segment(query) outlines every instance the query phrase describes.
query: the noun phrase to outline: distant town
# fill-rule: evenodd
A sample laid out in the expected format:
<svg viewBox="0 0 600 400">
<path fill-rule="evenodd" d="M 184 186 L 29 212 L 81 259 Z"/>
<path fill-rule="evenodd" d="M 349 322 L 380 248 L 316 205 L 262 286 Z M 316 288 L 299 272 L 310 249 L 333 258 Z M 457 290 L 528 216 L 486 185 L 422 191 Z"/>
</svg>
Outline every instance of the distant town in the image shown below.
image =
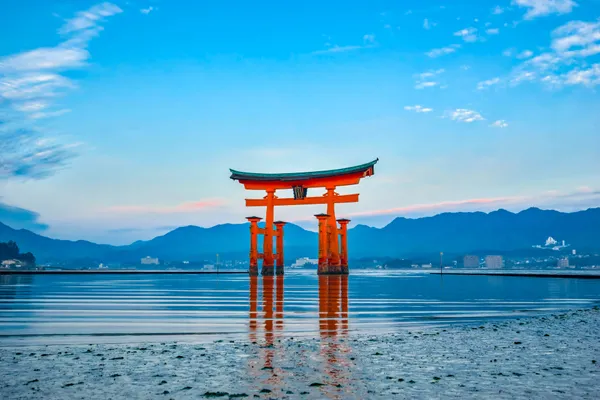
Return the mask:
<svg viewBox="0 0 600 400">
<path fill-rule="evenodd" d="M 480 252 L 474 252 L 470 254 L 452 255 L 441 252 L 412 258 L 402 258 L 380 257 L 351 259 L 352 269 L 411 269 L 416 270 L 441 269 L 500 269 L 523 270 L 556 269 L 600 269 L 600 254 L 593 252 L 578 252 L 564 240 L 557 240 L 549 236 L 544 244 L 533 244 L 530 251 L 525 250 L 504 254 L 488 254 Z M 19 253 L 17 245 L 13 242 L 0 244 L 4 248 L 12 250 L 3 252 L 0 261 L 0 269 L 68 270 L 72 269 L 83 270 L 133 269 L 138 270 L 175 270 L 188 269 L 219 272 L 217 271 L 248 270 L 248 259 L 228 259 L 215 254 L 214 259 L 173 261 L 160 259 L 151 255 L 142 258 L 137 262 L 99 262 L 95 260 L 83 260 L 75 262 L 59 262 L 36 264 L 34 256 L 30 253 L 23 255 Z M 309 269 L 316 268 L 317 258 L 301 257 L 287 263 L 289 269 Z"/>
</svg>

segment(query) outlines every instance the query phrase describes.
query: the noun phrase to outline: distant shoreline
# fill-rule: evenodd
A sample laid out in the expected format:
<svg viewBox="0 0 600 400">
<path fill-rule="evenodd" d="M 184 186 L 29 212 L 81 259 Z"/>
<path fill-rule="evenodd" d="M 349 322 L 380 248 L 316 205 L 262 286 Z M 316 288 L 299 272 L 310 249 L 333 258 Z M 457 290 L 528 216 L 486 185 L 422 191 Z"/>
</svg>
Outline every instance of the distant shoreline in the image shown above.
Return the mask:
<svg viewBox="0 0 600 400">
<path fill-rule="evenodd" d="M 150 274 L 197 274 L 212 275 L 221 274 L 225 275 L 236 274 L 248 274 L 248 271 L 215 271 L 193 270 L 116 270 L 111 270 L 20 270 L 0 270 L 0 275 L 63 275 L 67 274 L 76 275 L 113 275 L 111 274 L 124 275 L 131 274 L 135 275 Z"/>
<path fill-rule="evenodd" d="M 477 276 L 475 275 L 484 276 L 497 276 L 520 277 L 549 278 L 564 278 L 587 279 L 600 279 L 600 271 L 589 272 L 585 271 L 586 272 L 581 271 L 569 273 L 567 272 L 555 273 L 552 271 L 473 271 L 475 270 L 467 271 L 459 271 L 455 270 L 451 271 L 446 270 L 442 272 L 438 271 L 430 271 L 429 274 L 440 275 L 451 275 L 456 276 L 460 275 Z"/>
</svg>

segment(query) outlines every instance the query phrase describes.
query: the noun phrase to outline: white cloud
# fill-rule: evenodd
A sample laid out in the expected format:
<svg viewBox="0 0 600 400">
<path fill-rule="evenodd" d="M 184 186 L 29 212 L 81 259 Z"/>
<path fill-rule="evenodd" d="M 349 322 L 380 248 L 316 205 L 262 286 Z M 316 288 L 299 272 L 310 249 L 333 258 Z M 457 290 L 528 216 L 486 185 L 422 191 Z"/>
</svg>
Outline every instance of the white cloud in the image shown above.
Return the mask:
<svg viewBox="0 0 600 400">
<path fill-rule="evenodd" d="M 144 9 L 140 9 L 140 11 L 142 14 L 146 14 L 146 15 L 153 11 L 154 9 L 154 7 L 150 6 L 148 8 Z"/>
<path fill-rule="evenodd" d="M 404 109 L 408 111 L 414 111 L 418 113 L 426 113 L 431 112 L 434 110 L 431 108 L 424 107 L 420 105 L 416 105 L 414 106 L 405 106 Z"/>
<path fill-rule="evenodd" d="M 502 14 L 504 11 L 503 7 L 497 6 L 492 9 L 492 14 L 497 15 Z"/>
<path fill-rule="evenodd" d="M 89 57 L 89 53 L 84 48 L 71 48 L 60 46 L 49 48 L 40 48 L 0 58 L 0 73 L 6 74 L 24 71 L 36 71 L 48 69 L 63 69 L 68 68 L 81 67 Z"/>
<path fill-rule="evenodd" d="M 523 59 L 530 58 L 533 54 L 533 52 L 529 50 L 524 50 L 516 56 L 519 59 Z"/>
<path fill-rule="evenodd" d="M 421 89 L 438 86 L 441 84 L 436 80 L 439 75 L 446 71 L 443 69 L 439 69 L 437 70 L 432 70 L 419 74 L 415 75 L 416 80 L 415 83 L 415 89 Z"/>
<path fill-rule="evenodd" d="M 502 55 L 508 57 L 512 57 L 513 54 L 515 50 L 516 49 L 510 48 L 503 51 Z"/>
<path fill-rule="evenodd" d="M 526 19 L 533 19 L 537 17 L 553 14 L 566 14 L 571 12 L 573 8 L 578 5 L 572 0 L 513 0 L 512 3 L 522 7 L 528 8 L 528 9 L 524 17 Z"/>
<path fill-rule="evenodd" d="M 441 48 L 433 49 L 425 54 L 430 57 L 433 58 L 453 53 L 459 48 L 462 47 L 458 44 L 454 44 L 449 46 Z"/>
<path fill-rule="evenodd" d="M 123 12 L 120 8 L 112 3 L 104 2 L 105 3 L 98 4 L 85 11 L 78 12 L 74 18 L 68 19 L 64 25 L 59 30 L 59 34 L 67 34 L 83 30 L 91 29 L 97 26 L 97 24 L 105 18 Z"/>
<path fill-rule="evenodd" d="M 478 37 L 477 36 L 477 28 L 470 27 L 458 31 L 454 33 L 454 37 L 455 36 L 461 37 L 465 42 L 473 42 L 477 41 Z"/>
<path fill-rule="evenodd" d="M 423 28 L 427 30 L 428 30 L 437 25 L 436 23 L 428 21 L 430 20 L 426 18 L 425 17 L 423 24 Z"/>
<path fill-rule="evenodd" d="M 36 112 L 30 115 L 31 120 L 32 119 L 41 119 L 45 118 L 56 117 L 71 112 L 71 110 L 69 109 L 60 109 L 55 111 L 49 112 Z"/>
<path fill-rule="evenodd" d="M 468 109 L 458 109 L 448 112 L 447 114 L 449 117 L 451 119 L 458 122 L 469 123 L 473 123 L 471 122 L 486 120 L 481 115 L 481 114 L 476 111 Z"/>
<path fill-rule="evenodd" d="M 340 53 L 352 51 L 362 49 L 370 46 L 351 45 L 345 46 L 339 46 L 335 45 L 325 50 L 320 50 L 312 52 L 313 55 L 332 53 Z"/>
<path fill-rule="evenodd" d="M 336 44 L 332 45 L 331 42 L 331 37 L 323 35 L 328 41 L 324 44 L 327 48 L 323 50 L 318 50 L 311 53 L 311 54 L 316 55 L 322 54 L 341 53 L 359 50 L 369 48 L 376 46 L 375 38 L 375 34 L 365 34 L 362 39 L 363 39 L 363 45 L 352 45 L 340 46 Z"/>
<path fill-rule="evenodd" d="M 600 85 L 600 64 L 593 64 L 590 68 L 586 69 L 575 69 L 570 71 L 562 76 L 564 84 L 569 85 L 581 85 L 589 87 Z"/>
<path fill-rule="evenodd" d="M 365 34 L 363 37 L 363 41 L 366 43 L 375 43 L 375 35 L 373 34 Z"/>
<path fill-rule="evenodd" d="M 504 120 L 498 120 L 494 122 L 489 126 L 491 127 L 500 128 L 504 128 L 508 127 L 508 123 Z"/>
<path fill-rule="evenodd" d="M 76 88 L 76 84 L 63 73 L 67 71 L 84 67 L 90 57 L 87 47 L 89 41 L 102 31 L 101 23 L 108 17 L 123 11 L 112 3 L 103 2 L 85 11 L 78 12 L 73 18 L 69 19 L 58 29 L 58 33 L 63 37 L 63 41 L 54 47 L 43 47 L 14 54 L 0 57 L 0 113 L 4 119 L 0 136 L 8 134 L 14 155 L 10 155 L 7 168 L 0 167 L 0 178 L 4 176 L 43 176 L 44 172 L 55 167 L 69 157 L 69 146 L 57 144 L 44 144 L 44 129 L 32 121 L 62 115 L 71 110 L 57 107 L 56 99 L 68 90 Z M 2 136 L 0 143 L 8 140 Z"/>
<path fill-rule="evenodd" d="M 489 28 L 491 29 L 487 29 L 486 32 L 489 35 L 495 35 L 499 34 L 499 29 L 497 28 Z"/>
<path fill-rule="evenodd" d="M 600 53 L 600 19 L 595 22 L 571 21 L 553 31 L 554 38 L 551 45 L 556 52 L 568 57 L 588 57 Z"/>
<path fill-rule="evenodd" d="M 496 77 L 491 79 L 483 81 L 478 83 L 477 88 L 478 90 L 482 90 L 490 87 L 491 86 L 496 85 L 501 82 L 499 77 Z"/>
<path fill-rule="evenodd" d="M 550 46 L 551 50 L 531 58 L 533 54 L 529 49 L 519 54 L 518 58 L 526 59 L 522 64 L 514 68 L 512 72 L 511 83 L 515 85 L 527 81 L 542 83 L 553 88 L 558 88 L 570 85 L 581 85 L 587 87 L 594 87 L 598 85 L 597 74 L 597 64 L 590 65 L 586 59 L 600 54 L 600 19 L 591 22 L 577 21 L 571 21 L 555 29 L 552 33 Z"/>
<path fill-rule="evenodd" d="M 33 101 L 28 101 L 15 105 L 15 109 L 22 112 L 32 112 L 39 111 L 49 106 L 48 102 L 39 100 L 31 100 Z"/>
<path fill-rule="evenodd" d="M 415 89 L 422 89 L 430 87 L 434 87 L 439 85 L 439 82 L 431 81 L 425 81 L 427 82 L 422 82 L 418 83 L 415 85 Z"/>
</svg>

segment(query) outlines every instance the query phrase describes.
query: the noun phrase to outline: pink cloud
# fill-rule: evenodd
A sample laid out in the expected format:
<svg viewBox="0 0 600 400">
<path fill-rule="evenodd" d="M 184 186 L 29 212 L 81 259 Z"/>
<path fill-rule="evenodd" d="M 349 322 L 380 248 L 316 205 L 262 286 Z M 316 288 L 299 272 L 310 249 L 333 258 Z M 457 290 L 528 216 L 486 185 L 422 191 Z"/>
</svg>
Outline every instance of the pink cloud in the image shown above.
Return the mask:
<svg viewBox="0 0 600 400">
<path fill-rule="evenodd" d="M 221 199 L 212 199 L 193 202 L 187 202 L 172 206 L 147 206 L 143 205 L 123 206 L 119 206 L 109 207 L 106 211 L 120 213 L 148 213 L 163 214 L 196 212 L 218 207 L 224 205 L 225 201 Z"/>
</svg>

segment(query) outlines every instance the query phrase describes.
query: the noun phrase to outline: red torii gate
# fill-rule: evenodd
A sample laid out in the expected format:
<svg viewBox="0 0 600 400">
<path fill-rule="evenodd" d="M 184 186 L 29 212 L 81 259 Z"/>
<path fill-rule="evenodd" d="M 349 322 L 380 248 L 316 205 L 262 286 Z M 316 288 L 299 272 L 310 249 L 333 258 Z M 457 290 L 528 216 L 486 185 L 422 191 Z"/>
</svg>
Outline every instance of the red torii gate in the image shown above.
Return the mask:
<svg viewBox="0 0 600 400">
<path fill-rule="evenodd" d="M 286 222 L 274 220 L 274 206 L 327 204 L 327 214 L 316 214 L 319 224 L 319 257 L 318 274 L 348 274 L 347 231 L 348 219 L 336 219 L 335 203 L 349 203 L 358 202 L 359 194 L 340 195 L 334 191 L 339 186 L 356 185 L 362 178 L 374 175 L 374 165 L 379 161 L 377 159 L 368 163 L 346 168 L 322 171 L 291 173 L 251 173 L 238 171 L 231 169 L 231 179 L 239 181 L 247 190 L 266 190 L 266 196 L 262 199 L 246 199 L 246 207 L 266 207 L 265 228 L 259 228 L 258 223 L 262 218 L 254 216 L 247 218 L 250 223 L 250 275 L 258 275 L 258 260 L 263 259 L 262 275 L 283 275 L 284 260 L 283 243 L 283 228 Z M 307 197 L 308 188 L 323 188 L 327 191 L 320 197 Z M 294 198 L 280 198 L 275 195 L 276 190 L 293 189 Z M 264 236 L 263 253 L 258 253 L 257 241 L 260 234 Z M 276 237 L 276 253 L 273 252 L 273 237 Z"/>
</svg>

